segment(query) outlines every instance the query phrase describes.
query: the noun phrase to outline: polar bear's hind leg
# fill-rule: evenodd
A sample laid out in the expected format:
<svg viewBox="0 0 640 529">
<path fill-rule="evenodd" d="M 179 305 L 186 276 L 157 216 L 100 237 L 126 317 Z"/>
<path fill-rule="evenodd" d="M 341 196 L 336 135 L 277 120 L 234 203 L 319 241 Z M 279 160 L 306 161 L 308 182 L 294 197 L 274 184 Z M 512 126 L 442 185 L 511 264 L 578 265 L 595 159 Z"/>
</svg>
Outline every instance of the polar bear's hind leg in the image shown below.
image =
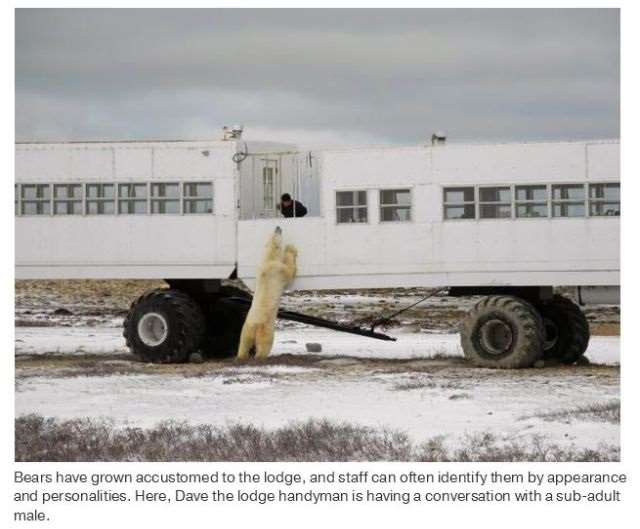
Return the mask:
<svg viewBox="0 0 640 529">
<path fill-rule="evenodd" d="M 273 323 L 263 323 L 257 325 L 255 335 L 256 358 L 261 359 L 267 358 L 272 349 L 274 338 L 274 327 Z"/>
<path fill-rule="evenodd" d="M 256 345 L 256 330 L 255 325 L 245 324 L 242 329 L 238 350 L 237 357 L 240 360 L 244 360 L 249 359 L 251 351 Z"/>
</svg>

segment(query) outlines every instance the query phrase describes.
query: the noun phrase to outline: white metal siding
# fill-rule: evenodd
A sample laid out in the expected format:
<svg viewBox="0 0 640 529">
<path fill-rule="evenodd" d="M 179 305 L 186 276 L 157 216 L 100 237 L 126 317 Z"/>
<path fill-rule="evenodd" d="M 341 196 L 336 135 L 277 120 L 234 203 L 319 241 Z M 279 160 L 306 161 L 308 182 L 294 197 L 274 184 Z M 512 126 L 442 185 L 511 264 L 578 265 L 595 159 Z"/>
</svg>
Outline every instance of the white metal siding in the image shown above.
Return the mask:
<svg viewBox="0 0 640 529">
<path fill-rule="evenodd" d="M 16 274 L 18 278 L 228 278 L 237 261 L 239 276 L 252 284 L 265 242 L 277 224 L 283 228 L 285 239 L 299 247 L 299 276 L 293 288 L 342 288 L 425 285 L 619 285 L 619 217 L 443 220 L 443 186 L 619 182 L 619 146 L 618 142 L 479 145 L 350 149 L 313 153 L 313 179 L 319 178 L 320 193 L 311 215 L 301 219 L 265 219 L 237 221 L 237 202 L 250 196 L 245 186 L 240 190 L 240 173 L 231 158 L 237 147 L 234 142 L 155 142 L 151 143 L 18 145 L 16 149 L 16 179 L 18 183 L 109 182 L 171 182 L 202 181 L 213 182 L 213 214 L 189 215 L 20 216 L 16 218 Z M 368 199 L 368 224 L 336 224 L 335 197 L 336 190 L 366 190 Z M 411 189 L 411 222 L 379 222 L 379 190 L 395 188 Z M 282 144 L 250 146 L 250 152 L 283 152 Z"/>
<path fill-rule="evenodd" d="M 19 145 L 16 149 L 16 183 L 105 182 L 121 183 L 158 181 L 171 182 L 205 181 L 213 184 L 213 214 L 183 215 L 170 215 L 20 216 L 16 218 L 16 277 L 21 278 L 213 278 L 229 277 L 235 267 L 236 253 L 235 165 L 231 159 L 236 147 L 232 142 L 156 142 L 150 143 Z"/>
<path fill-rule="evenodd" d="M 443 220 L 443 187 L 448 186 L 619 181 L 618 144 L 559 143 L 450 146 L 427 148 L 364 149 L 326 152 L 321 155 L 322 218 L 286 220 L 239 221 L 239 276 L 252 283 L 265 241 L 276 225 L 283 227 L 285 239 L 299 247 L 299 273 L 293 289 L 392 286 L 553 285 L 619 285 L 619 217 L 583 218 L 544 218 Z M 412 221 L 379 223 L 378 215 L 379 189 L 410 188 L 412 192 Z M 335 191 L 342 190 L 367 190 L 369 215 L 367 224 L 336 224 Z"/>
</svg>

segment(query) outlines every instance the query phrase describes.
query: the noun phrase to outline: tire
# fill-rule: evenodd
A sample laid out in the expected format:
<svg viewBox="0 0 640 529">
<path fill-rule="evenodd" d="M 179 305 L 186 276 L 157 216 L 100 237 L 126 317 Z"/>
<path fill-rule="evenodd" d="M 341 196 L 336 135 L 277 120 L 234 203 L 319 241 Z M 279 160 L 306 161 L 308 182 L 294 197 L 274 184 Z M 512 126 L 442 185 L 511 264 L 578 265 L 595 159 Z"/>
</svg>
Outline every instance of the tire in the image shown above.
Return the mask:
<svg viewBox="0 0 640 529">
<path fill-rule="evenodd" d="M 129 350 L 143 361 L 157 363 L 177 363 L 187 361 L 190 354 L 199 351 L 203 344 L 206 327 L 204 315 L 200 307 L 193 299 L 183 292 L 175 289 L 158 289 L 144 294 L 133 302 L 125 319 L 123 335 Z"/>
<path fill-rule="evenodd" d="M 586 351 L 590 337 L 590 333 L 588 321 L 579 306 L 567 298 L 556 294 L 549 302 L 538 304 L 537 308 L 543 320 L 545 327 L 545 342 L 543 348 L 544 359 L 553 359 L 566 364 L 572 364 L 579 360 Z"/>
<path fill-rule="evenodd" d="M 240 339 L 241 330 L 245 320 L 247 311 L 230 303 L 226 303 L 223 299 L 216 302 L 207 312 L 207 327 L 205 344 L 203 348 L 204 356 L 208 358 L 228 358 L 236 355 Z"/>
<path fill-rule="evenodd" d="M 475 366 L 482 367 L 510 369 L 530 367 L 542 357 L 544 330 L 542 319 L 533 306 L 522 299 L 512 296 L 488 296 L 479 301 L 464 321 L 461 334 L 461 344 L 466 358 Z"/>
</svg>

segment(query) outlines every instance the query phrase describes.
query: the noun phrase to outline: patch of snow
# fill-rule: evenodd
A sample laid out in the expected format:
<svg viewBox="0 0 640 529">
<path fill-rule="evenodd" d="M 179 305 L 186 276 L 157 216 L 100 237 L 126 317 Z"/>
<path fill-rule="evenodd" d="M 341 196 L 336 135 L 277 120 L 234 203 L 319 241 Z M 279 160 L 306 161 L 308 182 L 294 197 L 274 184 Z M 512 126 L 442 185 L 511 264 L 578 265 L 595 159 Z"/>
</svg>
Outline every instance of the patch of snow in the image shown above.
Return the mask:
<svg viewBox="0 0 640 529">
<path fill-rule="evenodd" d="M 311 354 L 315 356 L 347 356 L 359 358 L 380 358 L 397 359 L 430 358 L 441 355 L 459 357 L 463 355 L 458 334 L 431 334 L 399 331 L 393 334 L 399 339 L 395 342 L 384 341 L 313 327 L 277 330 L 272 355 L 293 354 Z M 60 354 L 108 354 L 128 352 L 120 329 L 91 327 L 17 327 L 15 331 L 15 355 Z M 593 363 L 608 365 L 620 365 L 620 338 L 616 336 L 592 336 L 586 356 Z M 322 344 L 322 353 L 306 353 L 305 342 L 316 342 Z"/>
<path fill-rule="evenodd" d="M 103 354 L 124 353 L 128 352 L 122 333 L 122 329 L 94 327 L 16 327 L 15 332 L 15 355 L 65 354 Z"/>
<path fill-rule="evenodd" d="M 497 377 L 460 379 L 458 385 L 434 375 L 429 386 L 400 391 L 397 384 L 408 381 L 407 372 L 382 376 L 301 376 L 272 379 L 257 378 L 240 380 L 225 376 L 184 377 L 169 375 L 121 375 L 105 377 L 79 377 L 51 379 L 35 377 L 22 380 L 16 394 L 16 415 L 35 413 L 63 418 L 89 417 L 106 417 L 120 424 L 151 426 L 166 419 L 188 420 L 192 424 L 205 423 L 219 425 L 246 423 L 272 428 L 312 418 L 345 421 L 377 428 L 390 428 L 406 432 L 417 442 L 442 434 L 453 445 L 467 434 L 490 431 L 503 441 L 527 438 L 537 433 L 554 442 L 596 448 L 600 443 L 619 444 L 619 425 L 585 420 L 573 420 L 570 424 L 530 416 L 541 413 L 562 410 L 596 402 L 603 403 L 619 398 L 618 386 L 579 376 L 551 377 Z"/>
</svg>

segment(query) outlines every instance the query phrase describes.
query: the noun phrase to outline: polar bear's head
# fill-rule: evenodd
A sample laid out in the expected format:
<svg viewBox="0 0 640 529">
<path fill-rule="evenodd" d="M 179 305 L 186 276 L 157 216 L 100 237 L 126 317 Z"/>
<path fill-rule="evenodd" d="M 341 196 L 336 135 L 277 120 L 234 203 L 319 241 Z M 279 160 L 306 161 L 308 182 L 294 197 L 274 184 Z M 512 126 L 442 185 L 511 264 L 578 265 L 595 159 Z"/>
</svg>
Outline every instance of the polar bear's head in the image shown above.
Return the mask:
<svg viewBox="0 0 640 529">
<path fill-rule="evenodd" d="M 268 239 L 265 249 L 264 261 L 282 260 L 283 251 L 282 230 L 278 225 L 274 231 L 273 235 Z"/>
</svg>

